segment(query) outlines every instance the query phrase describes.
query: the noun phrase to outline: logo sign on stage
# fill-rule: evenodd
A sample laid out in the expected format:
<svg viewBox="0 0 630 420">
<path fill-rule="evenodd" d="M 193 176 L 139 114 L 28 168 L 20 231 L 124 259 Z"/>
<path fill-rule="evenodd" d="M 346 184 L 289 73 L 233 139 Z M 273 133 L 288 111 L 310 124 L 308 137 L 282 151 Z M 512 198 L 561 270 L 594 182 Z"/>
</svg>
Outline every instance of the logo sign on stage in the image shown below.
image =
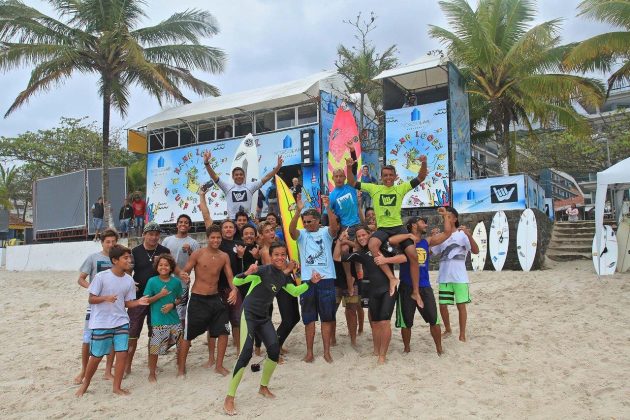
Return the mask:
<svg viewBox="0 0 630 420">
<path fill-rule="evenodd" d="M 518 186 L 517 183 L 510 184 L 490 185 L 491 203 L 509 203 L 518 201 Z"/>
<path fill-rule="evenodd" d="M 491 178 L 453 181 L 452 185 L 453 191 L 453 206 L 461 213 L 486 212 L 504 210 L 515 210 L 527 208 L 525 181 L 524 175 L 515 175 L 513 176 L 495 177 Z"/>
</svg>

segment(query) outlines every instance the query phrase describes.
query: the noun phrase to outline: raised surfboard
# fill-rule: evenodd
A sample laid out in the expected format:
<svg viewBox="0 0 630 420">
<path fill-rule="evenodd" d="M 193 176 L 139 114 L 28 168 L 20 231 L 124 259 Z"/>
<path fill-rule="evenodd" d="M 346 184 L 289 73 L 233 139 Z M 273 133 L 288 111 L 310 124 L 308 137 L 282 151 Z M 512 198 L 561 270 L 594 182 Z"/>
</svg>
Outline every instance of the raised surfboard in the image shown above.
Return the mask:
<svg viewBox="0 0 630 420">
<path fill-rule="evenodd" d="M 250 183 L 258 181 L 260 179 L 259 170 L 259 156 L 258 154 L 256 140 L 251 133 L 242 140 L 235 153 L 233 161 L 230 170 L 230 176 L 234 168 L 240 167 L 244 170 L 245 174 L 246 183 Z M 250 212 L 255 214 L 259 191 L 257 191 L 253 194 Z"/>
<path fill-rule="evenodd" d="M 617 231 L 618 251 L 618 256 L 617 271 L 622 273 L 630 270 L 630 217 L 626 217 L 622 219 Z"/>
<path fill-rule="evenodd" d="M 506 260 L 509 244 L 509 227 L 506 215 L 503 211 L 498 211 L 493 217 L 489 234 L 489 252 L 491 261 L 496 271 L 501 271 Z"/>
<path fill-rule="evenodd" d="M 596 237 L 594 237 L 592 247 L 594 268 L 598 275 L 610 275 L 614 274 L 617 265 L 618 251 L 617 237 L 614 231 L 610 226 L 606 225 L 601 232 L 601 240 L 599 249 L 597 248 Z"/>
<path fill-rule="evenodd" d="M 526 209 L 521 215 L 517 230 L 517 238 L 516 243 L 519 262 L 523 271 L 530 271 L 536 255 L 537 243 L 537 224 L 534 212 L 530 209 Z"/>
<path fill-rule="evenodd" d="M 345 102 L 342 102 L 341 106 L 339 106 L 335 115 L 329 137 L 328 150 L 328 164 L 327 179 L 328 193 L 334 189 L 334 183 L 332 175 L 335 169 L 341 168 L 345 170 L 346 166 L 345 158 L 350 157 L 346 144 L 349 140 L 353 140 L 359 168 L 361 167 L 361 147 L 357 125 L 353 113 Z"/>
<path fill-rule="evenodd" d="M 471 254 L 471 264 L 474 271 L 483 271 L 485 265 L 488 247 L 488 240 L 487 233 L 484 222 L 482 221 L 475 226 L 473 233 L 473 238 L 478 245 L 479 250 L 478 254 Z"/>
<path fill-rule="evenodd" d="M 297 241 L 291 238 L 289 227 L 291 221 L 297 209 L 295 200 L 290 189 L 282 179 L 276 174 L 275 179 L 277 189 L 278 203 L 282 224 L 282 228 L 290 260 L 293 260 L 299 263 L 299 255 Z M 297 284 L 301 283 L 300 273 L 298 264 L 298 271 L 295 276 Z M 302 218 L 298 219 L 297 229 L 303 229 Z"/>
</svg>

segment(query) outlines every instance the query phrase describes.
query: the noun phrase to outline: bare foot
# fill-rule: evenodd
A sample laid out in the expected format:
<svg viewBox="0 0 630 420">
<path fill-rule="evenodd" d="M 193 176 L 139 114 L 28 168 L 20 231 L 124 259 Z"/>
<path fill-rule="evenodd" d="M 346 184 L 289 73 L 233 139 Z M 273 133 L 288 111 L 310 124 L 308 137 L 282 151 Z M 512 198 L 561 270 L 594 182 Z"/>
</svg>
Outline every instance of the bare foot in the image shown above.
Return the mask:
<svg viewBox="0 0 630 420">
<path fill-rule="evenodd" d="M 325 361 L 328 363 L 333 363 L 333 359 L 330 353 L 325 353 L 324 356 Z"/>
<path fill-rule="evenodd" d="M 225 368 L 223 366 L 219 366 L 217 365 L 215 369 L 215 371 L 223 376 L 227 376 L 230 372 Z"/>
<path fill-rule="evenodd" d="M 331 340 L 331 346 L 333 346 L 333 347 L 337 345 L 337 342 L 336 337 L 333 337 Z"/>
<path fill-rule="evenodd" d="M 267 388 L 269 387 L 263 386 L 261 385 L 259 389 L 259 394 L 267 398 L 275 398 L 275 395 Z"/>
<path fill-rule="evenodd" d="M 117 389 L 113 390 L 113 393 L 119 395 L 126 396 L 130 394 L 130 391 L 126 389 L 120 388 L 121 389 Z"/>
<path fill-rule="evenodd" d="M 372 355 L 375 356 L 379 356 L 379 354 L 377 350 L 373 350 L 373 351 Z"/>
<path fill-rule="evenodd" d="M 209 358 L 207 362 L 203 365 L 206 368 L 211 368 L 215 363 L 215 359 L 213 358 Z"/>
<path fill-rule="evenodd" d="M 113 380 L 114 378 L 114 377 L 111 372 L 106 372 L 103 377 L 106 380 Z"/>
<path fill-rule="evenodd" d="M 148 379 L 149 382 L 153 383 L 157 382 L 157 379 L 155 374 L 149 374 Z"/>
<path fill-rule="evenodd" d="M 411 294 L 412 299 L 416 301 L 417 306 L 420 308 L 424 308 L 424 304 L 422 299 L 419 293 L 417 292 Z"/>
<path fill-rule="evenodd" d="M 74 378 L 73 382 L 75 385 L 79 385 L 83 382 L 84 374 L 83 372 L 82 372 Z"/>
<path fill-rule="evenodd" d="M 257 356 L 261 356 L 261 347 L 255 347 L 254 350 L 255 355 Z"/>
<path fill-rule="evenodd" d="M 308 354 L 307 352 L 307 354 L 302 360 L 307 363 L 312 363 L 314 361 L 314 357 L 313 354 Z"/>
<path fill-rule="evenodd" d="M 281 355 L 278 360 L 278 364 L 281 365 L 285 363 L 285 361 L 283 357 Z"/>
<path fill-rule="evenodd" d="M 460 341 L 465 342 L 466 342 L 466 338 L 465 335 L 461 335 L 460 333 L 459 339 Z"/>
<path fill-rule="evenodd" d="M 235 397 L 227 396 L 226 397 L 224 401 L 224 405 L 223 408 L 225 413 L 230 416 L 233 416 L 237 414 L 235 409 L 234 398 Z"/>
<path fill-rule="evenodd" d="M 186 372 L 184 371 L 178 371 L 177 375 L 175 376 L 178 378 L 183 378 L 181 379 L 185 378 L 186 374 Z"/>
<path fill-rule="evenodd" d="M 386 357 L 384 356 L 379 356 L 378 358 L 378 362 L 376 362 L 380 365 L 382 365 L 386 363 Z"/>
<path fill-rule="evenodd" d="M 389 279 L 390 286 L 389 291 L 389 295 L 392 296 L 394 295 L 398 286 L 400 282 L 400 280 L 395 277 L 393 277 Z"/>
<path fill-rule="evenodd" d="M 438 356 L 441 356 L 443 354 L 443 350 L 441 346 L 437 346 L 439 347 L 436 347 L 436 349 Z"/>
<path fill-rule="evenodd" d="M 410 347 L 405 347 L 403 351 L 405 352 L 403 353 L 410 353 Z"/>
<path fill-rule="evenodd" d="M 452 333 L 452 331 L 450 330 L 446 330 L 442 333 L 442 337 L 444 338 L 449 337 Z"/>
<path fill-rule="evenodd" d="M 363 330 L 361 329 L 360 328 L 357 332 L 358 337 L 359 336 L 363 334 Z"/>
<path fill-rule="evenodd" d="M 288 354 L 289 352 L 287 348 L 286 347 L 282 347 L 280 353 L 283 354 Z"/>
<path fill-rule="evenodd" d="M 84 385 L 83 385 L 76 391 L 75 396 L 78 397 L 82 397 L 86 391 L 86 389 Z"/>
</svg>

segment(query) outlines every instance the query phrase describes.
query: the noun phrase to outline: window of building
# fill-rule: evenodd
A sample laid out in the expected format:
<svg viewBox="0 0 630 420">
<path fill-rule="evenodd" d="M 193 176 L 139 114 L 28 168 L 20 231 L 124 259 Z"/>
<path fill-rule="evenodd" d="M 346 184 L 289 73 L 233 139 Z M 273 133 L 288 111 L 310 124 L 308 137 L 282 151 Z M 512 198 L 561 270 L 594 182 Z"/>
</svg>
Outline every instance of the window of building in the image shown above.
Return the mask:
<svg viewBox="0 0 630 420">
<path fill-rule="evenodd" d="M 298 125 L 302 125 L 309 124 L 317 122 L 317 105 L 313 104 L 309 104 L 298 107 Z"/>
<path fill-rule="evenodd" d="M 198 143 L 206 142 L 215 140 L 215 127 L 214 123 L 201 123 L 198 128 Z"/>
<path fill-rule="evenodd" d="M 235 132 L 234 136 L 245 136 L 253 131 L 252 128 L 252 123 L 251 119 L 247 116 L 243 116 L 235 119 Z"/>
<path fill-rule="evenodd" d="M 164 147 L 165 149 L 174 148 L 178 147 L 179 143 L 179 135 L 178 130 L 170 129 L 165 129 L 164 136 Z"/>
<path fill-rule="evenodd" d="M 295 126 L 295 108 L 280 110 L 276 111 L 276 128 L 277 130 L 291 127 Z"/>
<path fill-rule="evenodd" d="M 225 139 L 234 137 L 233 132 L 233 120 L 231 119 L 229 120 L 225 120 L 219 121 L 216 123 L 217 129 L 217 139 Z"/>
<path fill-rule="evenodd" d="M 149 136 L 149 151 L 163 150 L 163 134 L 162 129 L 158 131 L 152 132 Z"/>
<path fill-rule="evenodd" d="M 195 137 L 192 132 L 190 128 L 187 126 L 181 128 L 179 133 L 180 139 L 179 146 L 183 146 L 195 143 Z"/>
<path fill-rule="evenodd" d="M 268 112 L 257 113 L 255 116 L 255 129 L 256 133 L 262 133 L 269 132 L 275 130 L 275 112 L 270 111 Z"/>
</svg>

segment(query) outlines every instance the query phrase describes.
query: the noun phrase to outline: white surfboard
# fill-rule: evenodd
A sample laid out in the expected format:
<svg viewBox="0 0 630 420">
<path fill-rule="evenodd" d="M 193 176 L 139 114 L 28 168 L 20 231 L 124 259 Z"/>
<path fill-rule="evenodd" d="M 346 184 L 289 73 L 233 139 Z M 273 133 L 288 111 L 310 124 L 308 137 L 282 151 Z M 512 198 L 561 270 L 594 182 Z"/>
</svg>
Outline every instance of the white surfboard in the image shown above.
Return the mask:
<svg viewBox="0 0 630 420">
<path fill-rule="evenodd" d="M 601 240 L 599 249 L 597 249 L 596 237 L 594 237 L 592 247 L 594 268 L 598 275 L 610 275 L 614 274 L 616 268 L 618 255 L 618 247 L 616 234 L 611 227 L 606 225 L 601 233 Z"/>
<path fill-rule="evenodd" d="M 259 170 L 259 156 L 258 154 L 256 140 L 250 132 L 242 141 L 236 151 L 230 170 L 230 174 L 235 167 L 240 167 L 244 170 L 245 174 L 246 183 L 250 183 L 258 181 L 260 179 Z M 255 214 L 259 190 L 252 196 L 252 205 L 250 211 Z"/>
<path fill-rule="evenodd" d="M 471 254 L 471 264 L 474 271 L 483 271 L 484 269 L 487 254 L 488 246 L 488 242 L 487 233 L 484 222 L 482 221 L 475 226 L 472 236 L 478 246 L 479 250 L 478 254 Z"/>
<path fill-rule="evenodd" d="M 516 243 L 519 262 L 523 271 L 530 271 L 536 255 L 537 243 L 537 224 L 534 212 L 530 209 L 526 209 L 521 215 L 517 230 L 517 236 Z"/>
<path fill-rule="evenodd" d="M 503 211 L 498 211 L 493 217 L 489 234 L 489 238 L 488 242 L 489 246 L 489 252 L 491 261 L 496 271 L 501 271 L 506 260 L 509 246 L 509 227 L 506 215 Z"/>
<path fill-rule="evenodd" d="M 625 272 L 630 270 L 630 217 L 626 217 L 622 219 L 617 231 L 618 253 L 617 272 Z"/>
</svg>

